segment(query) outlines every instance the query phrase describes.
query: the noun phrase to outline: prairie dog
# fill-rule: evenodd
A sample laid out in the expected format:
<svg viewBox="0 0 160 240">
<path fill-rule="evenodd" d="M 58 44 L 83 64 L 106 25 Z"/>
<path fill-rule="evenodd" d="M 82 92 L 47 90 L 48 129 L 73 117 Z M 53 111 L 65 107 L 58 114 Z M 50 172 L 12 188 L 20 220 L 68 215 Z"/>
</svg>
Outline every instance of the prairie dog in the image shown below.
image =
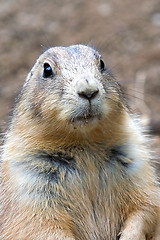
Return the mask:
<svg viewBox="0 0 160 240">
<path fill-rule="evenodd" d="M 107 69 L 98 51 L 88 46 L 82 45 L 75 45 L 67 47 L 53 47 L 42 53 L 31 70 L 25 82 L 20 95 L 16 102 L 10 127 L 6 134 L 2 156 L 1 175 L 2 179 L 1 184 L 0 239 L 5 240 L 111 240 L 141 240 L 160 239 L 159 221 L 160 222 L 158 211 L 160 203 L 159 190 L 154 171 L 150 163 L 150 153 L 147 147 L 147 142 L 137 122 L 128 110 L 123 93 L 120 86 Z"/>
</svg>

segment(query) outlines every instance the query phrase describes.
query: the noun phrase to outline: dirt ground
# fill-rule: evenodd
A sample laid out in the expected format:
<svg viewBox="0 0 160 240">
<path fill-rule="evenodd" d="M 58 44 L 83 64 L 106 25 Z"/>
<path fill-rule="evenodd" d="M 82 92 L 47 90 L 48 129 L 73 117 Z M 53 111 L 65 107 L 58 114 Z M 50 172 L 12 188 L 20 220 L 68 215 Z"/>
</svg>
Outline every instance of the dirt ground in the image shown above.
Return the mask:
<svg viewBox="0 0 160 240">
<path fill-rule="evenodd" d="M 69 45 L 79 43 L 89 44 L 97 47 L 101 53 L 105 62 L 109 67 L 116 78 L 119 81 L 127 88 L 127 95 L 133 111 L 140 113 L 143 121 L 145 125 L 149 125 L 150 130 L 154 135 L 154 144 L 157 150 L 159 156 L 160 152 L 159 146 L 160 142 L 160 77 L 160 0 L 95 0 L 14 0 L 0 0 L 0 131 L 4 132 L 8 119 L 8 115 L 13 105 L 14 99 L 20 89 L 27 74 L 44 47 L 59 45 Z"/>
</svg>

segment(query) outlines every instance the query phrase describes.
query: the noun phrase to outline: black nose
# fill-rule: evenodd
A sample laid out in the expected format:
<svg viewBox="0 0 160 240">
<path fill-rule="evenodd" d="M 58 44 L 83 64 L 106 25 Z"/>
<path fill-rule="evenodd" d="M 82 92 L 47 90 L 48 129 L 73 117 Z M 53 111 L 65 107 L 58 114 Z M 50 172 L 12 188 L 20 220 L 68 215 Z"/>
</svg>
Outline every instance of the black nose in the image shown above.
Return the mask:
<svg viewBox="0 0 160 240">
<path fill-rule="evenodd" d="M 84 98 L 90 101 L 91 100 L 96 97 L 99 91 L 98 89 L 94 90 L 91 90 L 79 91 L 78 94 L 81 98 Z"/>
</svg>

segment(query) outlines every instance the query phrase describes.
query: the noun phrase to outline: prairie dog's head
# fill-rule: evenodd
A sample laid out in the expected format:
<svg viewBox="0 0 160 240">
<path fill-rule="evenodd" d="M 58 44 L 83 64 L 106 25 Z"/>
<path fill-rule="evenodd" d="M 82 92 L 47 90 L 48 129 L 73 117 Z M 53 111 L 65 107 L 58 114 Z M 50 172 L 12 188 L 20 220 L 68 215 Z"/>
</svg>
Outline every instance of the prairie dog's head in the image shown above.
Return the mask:
<svg viewBox="0 0 160 240">
<path fill-rule="evenodd" d="M 115 81 L 107 70 L 100 54 L 93 48 L 83 45 L 74 45 L 67 47 L 54 47 L 47 50 L 40 56 L 29 74 L 24 86 L 23 91 L 25 98 L 26 107 L 31 111 L 34 117 L 51 123 L 52 121 L 57 124 L 66 124 L 74 129 L 79 127 L 92 128 L 99 124 L 111 114 L 122 110 L 123 106 L 120 88 L 116 81 Z"/>
</svg>

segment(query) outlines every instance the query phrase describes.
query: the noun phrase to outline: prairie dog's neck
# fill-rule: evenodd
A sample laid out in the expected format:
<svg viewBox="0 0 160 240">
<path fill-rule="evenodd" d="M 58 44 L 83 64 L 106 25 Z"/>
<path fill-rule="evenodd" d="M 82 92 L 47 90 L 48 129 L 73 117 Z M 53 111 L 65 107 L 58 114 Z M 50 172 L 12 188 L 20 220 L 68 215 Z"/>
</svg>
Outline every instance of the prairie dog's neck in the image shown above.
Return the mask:
<svg viewBox="0 0 160 240">
<path fill-rule="evenodd" d="M 8 141 L 9 143 L 11 138 L 12 146 L 14 144 L 14 148 L 23 150 L 23 145 L 27 151 L 32 150 L 45 150 L 54 151 L 55 149 L 78 145 L 85 146 L 104 146 L 105 148 L 109 148 L 116 145 L 121 145 L 127 142 L 131 142 L 130 140 L 132 137 L 132 141 L 137 142 L 141 135 L 137 133 L 137 128 L 127 112 L 123 112 L 117 116 L 110 116 L 97 124 L 94 128 L 90 129 L 86 126 L 79 126 L 75 128 L 68 124 L 53 122 L 50 125 L 47 121 L 41 122 L 36 121 L 33 119 L 29 119 L 27 122 L 25 119 L 30 117 L 25 115 L 20 118 L 18 122 L 15 120 L 12 126 L 11 130 L 8 134 Z M 14 143 L 12 140 L 13 135 L 14 137 Z M 21 124 L 24 123 L 24 125 Z"/>
</svg>

